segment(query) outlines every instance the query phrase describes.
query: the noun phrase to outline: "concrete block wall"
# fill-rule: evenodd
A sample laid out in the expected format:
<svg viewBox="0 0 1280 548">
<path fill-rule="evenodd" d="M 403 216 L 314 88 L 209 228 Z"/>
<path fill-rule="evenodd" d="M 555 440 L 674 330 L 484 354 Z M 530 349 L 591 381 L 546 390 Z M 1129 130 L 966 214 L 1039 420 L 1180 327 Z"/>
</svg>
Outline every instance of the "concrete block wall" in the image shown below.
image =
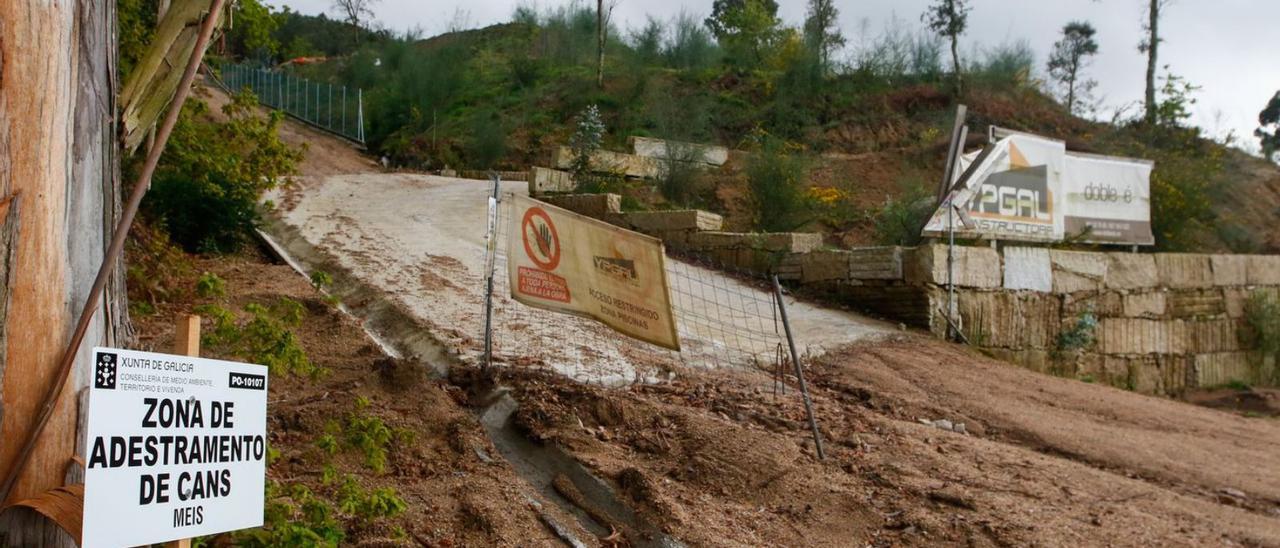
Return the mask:
<svg viewBox="0 0 1280 548">
<path fill-rule="evenodd" d="M 1260 384 L 1272 378 L 1275 365 L 1245 345 L 1245 301 L 1256 291 L 1280 291 L 1280 257 L 1194 254 L 1146 254 L 1068 251 L 1042 248 L 1007 247 L 1000 252 L 988 247 L 957 247 L 951 273 L 956 287 L 956 316 L 969 343 L 999 357 L 1039 371 L 1087 378 L 1148 393 L 1175 394 L 1194 387 L 1219 385 L 1234 380 Z M 946 330 L 948 266 L 946 246 L 930 245 L 916 248 L 869 248 L 799 253 L 785 258 L 778 268 L 790 281 L 853 305 L 942 335 Z M 1087 313 L 1096 319 L 1092 345 L 1079 349 L 1063 348 L 1058 339 Z"/>
</svg>

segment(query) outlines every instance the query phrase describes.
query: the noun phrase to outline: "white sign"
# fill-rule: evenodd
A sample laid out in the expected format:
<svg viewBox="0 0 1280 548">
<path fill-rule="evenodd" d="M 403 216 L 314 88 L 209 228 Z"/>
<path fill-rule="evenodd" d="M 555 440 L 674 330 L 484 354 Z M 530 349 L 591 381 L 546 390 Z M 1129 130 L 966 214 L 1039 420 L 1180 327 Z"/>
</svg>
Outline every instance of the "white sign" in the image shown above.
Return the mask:
<svg viewBox="0 0 1280 548">
<path fill-rule="evenodd" d="M 89 402 L 82 547 L 144 545 L 259 526 L 263 523 L 266 435 L 267 367 L 217 360 L 98 347 L 94 349 L 93 380 Z"/>
<path fill-rule="evenodd" d="M 1067 237 L 1080 237 L 1084 242 L 1153 245 L 1154 241 L 1150 219 L 1150 177 L 1154 164 L 1148 161 L 1067 152 L 1063 189 L 1066 203 L 1065 232 Z"/>
<path fill-rule="evenodd" d="M 981 152 L 961 155 L 954 187 L 926 225 L 924 236 L 943 236 L 953 227 L 957 236 L 1044 242 L 1070 240 L 1094 243 L 1151 244 L 1149 180 L 1153 164 L 1147 161 L 1067 152 L 1063 142 L 1023 133 L 1001 131 L 1002 137 Z"/>
</svg>

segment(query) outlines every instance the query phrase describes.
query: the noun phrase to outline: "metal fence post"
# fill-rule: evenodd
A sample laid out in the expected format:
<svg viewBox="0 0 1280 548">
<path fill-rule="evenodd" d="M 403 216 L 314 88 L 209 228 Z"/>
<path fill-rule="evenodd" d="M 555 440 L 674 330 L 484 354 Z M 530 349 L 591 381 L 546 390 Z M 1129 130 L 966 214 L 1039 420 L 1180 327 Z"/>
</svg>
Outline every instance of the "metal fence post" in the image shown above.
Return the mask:
<svg viewBox="0 0 1280 548">
<path fill-rule="evenodd" d="M 346 93 L 347 89 L 345 85 L 342 88 L 342 116 L 341 114 L 342 122 L 342 131 L 343 135 L 346 135 L 347 129 L 347 125 L 346 121 L 347 115 L 347 108 Z"/>
<path fill-rule="evenodd" d="M 780 318 L 783 324 L 801 393 L 815 444 L 816 453 L 819 460 L 825 459 L 821 436 L 812 407 L 811 401 L 803 373 L 788 317 L 781 287 L 777 276 L 773 275 L 772 280 Z"/>
<path fill-rule="evenodd" d="M 328 112 L 328 118 L 327 125 L 328 129 L 332 130 L 332 123 L 333 119 L 332 114 L 333 90 L 332 83 L 328 83 L 328 104 L 327 108 Z"/>
<path fill-rule="evenodd" d="M 362 88 L 358 88 L 358 104 L 357 121 L 358 141 L 364 144 L 364 124 L 363 111 Z"/>
<path fill-rule="evenodd" d="M 500 176 L 491 171 L 490 177 L 493 185 L 491 196 L 488 201 L 488 212 L 486 238 L 486 262 L 485 269 L 486 283 L 485 306 L 484 355 L 483 370 L 488 371 L 492 363 L 492 321 L 495 263 L 496 265 L 498 205 L 498 199 L 500 184 Z"/>
</svg>

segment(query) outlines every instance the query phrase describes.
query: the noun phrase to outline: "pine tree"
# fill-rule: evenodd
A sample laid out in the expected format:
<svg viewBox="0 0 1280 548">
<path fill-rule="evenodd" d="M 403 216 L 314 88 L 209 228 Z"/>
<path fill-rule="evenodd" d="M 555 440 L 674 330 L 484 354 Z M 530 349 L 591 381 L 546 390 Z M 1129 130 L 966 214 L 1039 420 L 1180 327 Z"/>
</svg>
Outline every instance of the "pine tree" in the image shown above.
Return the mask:
<svg viewBox="0 0 1280 548">
<path fill-rule="evenodd" d="M 1075 21 L 1063 26 L 1062 39 L 1055 43 L 1048 61 L 1048 69 L 1051 76 L 1066 88 L 1066 105 L 1069 111 L 1075 113 L 1078 91 L 1090 89 L 1094 81 L 1082 79 L 1081 71 L 1088 65 L 1088 57 L 1098 54 L 1098 45 L 1095 39 L 1096 30 L 1089 22 Z"/>
</svg>

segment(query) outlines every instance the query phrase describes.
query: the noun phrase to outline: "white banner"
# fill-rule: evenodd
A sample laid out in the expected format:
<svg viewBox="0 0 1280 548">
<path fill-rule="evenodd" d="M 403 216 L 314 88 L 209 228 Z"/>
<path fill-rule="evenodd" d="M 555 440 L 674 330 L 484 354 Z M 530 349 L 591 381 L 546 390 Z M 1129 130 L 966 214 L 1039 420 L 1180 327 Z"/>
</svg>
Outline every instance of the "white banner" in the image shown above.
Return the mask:
<svg viewBox="0 0 1280 548">
<path fill-rule="evenodd" d="M 1154 245 L 1150 219 L 1150 175 L 1154 165 L 1150 161 L 1068 153 L 1063 184 L 1066 202 L 1065 233 L 1067 237 L 1091 243 L 1105 243 Z"/>
<path fill-rule="evenodd" d="M 1151 244 L 1149 179 L 1153 164 L 1144 161 L 1066 152 L 1064 142 L 1022 133 L 1002 131 L 1003 137 L 979 153 L 961 155 L 955 186 L 927 223 L 923 232 L 925 236 L 941 237 L 952 227 L 958 237 L 1024 241 L 1055 242 L 1070 238 L 1092 243 Z"/>
<path fill-rule="evenodd" d="M 94 380 L 90 393 L 87 433 L 88 449 L 85 483 L 82 547 L 111 547 L 145 545 L 259 526 L 263 521 L 266 445 L 267 367 L 215 360 L 99 347 L 94 349 Z"/>
</svg>

